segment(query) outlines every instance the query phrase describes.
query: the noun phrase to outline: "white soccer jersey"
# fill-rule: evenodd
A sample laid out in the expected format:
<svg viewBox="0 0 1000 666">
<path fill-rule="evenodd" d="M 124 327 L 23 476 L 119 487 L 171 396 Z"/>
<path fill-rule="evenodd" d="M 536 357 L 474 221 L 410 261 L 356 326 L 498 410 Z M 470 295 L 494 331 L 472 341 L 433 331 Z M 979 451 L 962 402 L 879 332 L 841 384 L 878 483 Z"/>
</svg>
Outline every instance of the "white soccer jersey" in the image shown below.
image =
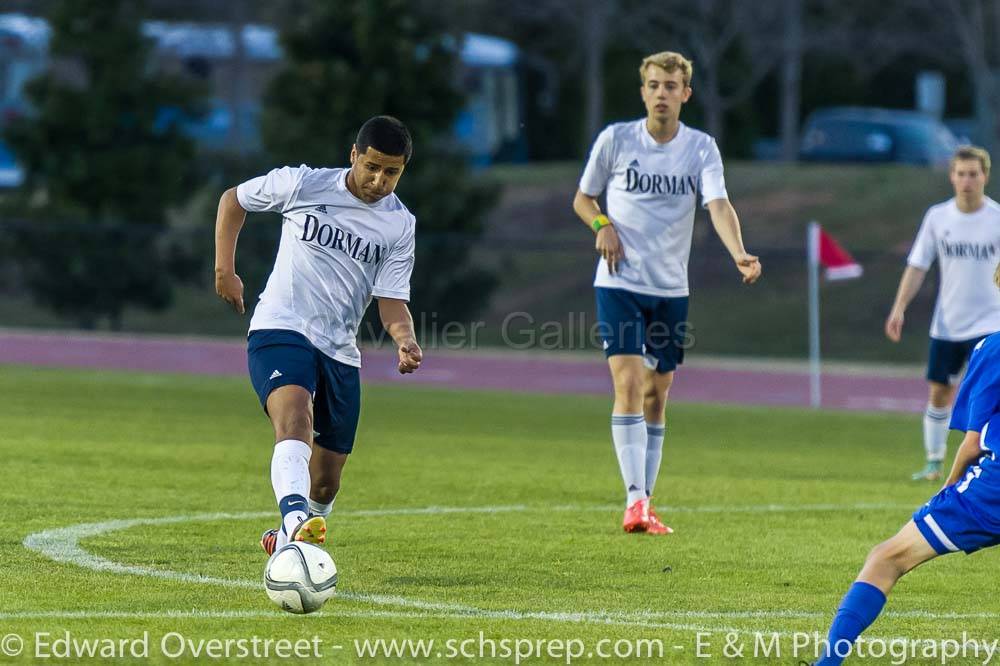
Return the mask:
<svg viewBox="0 0 1000 666">
<path fill-rule="evenodd" d="M 648 132 L 644 119 L 610 125 L 601 132 L 593 146 L 579 185 L 583 193 L 595 197 L 607 189 L 607 208 L 624 248 L 625 260 L 619 266 L 619 273 L 611 276 L 605 260 L 599 259 L 594 286 L 620 288 L 639 293 L 667 297 L 688 296 L 688 265 L 696 206 L 696 191 L 701 190 L 703 206 L 712 200 L 727 198 L 720 153 L 713 137 L 680 123 L 676 137 L 664 144 L 658 144 Z"/>
<path fill-rule="evenodd" d="M 908 259 L 908 264 L 923 270 L 928 270 L 936 258 L 940 264 L 940 284 L 930 332 L 931 337 L 951 341 L 963 341 L 1000 331 L 1000 292 L 994 284 L 993 277 L 1000 255 L 1000 204 L 987 197 L 983 206 L 973 213 L 963 213 L 959 209 L 954 198 L 928 208 Z"/>
<path fill-rule="evenodd" d="M 414 262 L 415 218 L 393 193 L 370 205 L 353 196 L 346 187 L 347 169 L 314 169 L 303 165 L 297 168 L 283 167 L 238 185 L 236 194 L 244 210 L 280 212 L 283 216 L 282 233 L 274 267 L 251 320 L 250 330 L 283 329 L 301 332 L 323 353 L 346 364 L 360 368 L 361 358 L 356 342 L 357 329 L 372 296 L 409 300 L 409 282 Z"/>
</svg>

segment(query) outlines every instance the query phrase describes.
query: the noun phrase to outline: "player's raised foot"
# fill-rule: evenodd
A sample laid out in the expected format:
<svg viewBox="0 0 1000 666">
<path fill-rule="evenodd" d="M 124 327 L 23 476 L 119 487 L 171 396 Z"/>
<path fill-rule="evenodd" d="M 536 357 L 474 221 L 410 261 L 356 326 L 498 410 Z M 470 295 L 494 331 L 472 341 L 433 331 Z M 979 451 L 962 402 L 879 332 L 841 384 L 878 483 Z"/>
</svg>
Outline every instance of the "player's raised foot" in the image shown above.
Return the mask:
<svg viewBox="0 0 1000 666">
<path fill-rule="evenodd" d="M 310 516 L 303 520 L 293 531 L 289 541 L 293 542 L 297 541 L 315 544 L 324 544 L 326 540 L 326 534 L 327 530 L 325 517 L 316 515 Z"/>
<path fill-rule="evenodd" d="M 649 523 L 648 508 L 648 499 L 641 499 L 636 501 L 625 510 L 623 521 L 623 527 L 624 531 L 629 533 L 646 531 Z"/>
<path fill-rule="evenodd" d="M 648 522 L 646 532 L 650 534 L 662 535 L 665 534 L 672 534 L 674 530 L 662 522 L 658 515 L 654 510 L 650 502 L 648 505 Z"/>
<path fill-rule="evenodd" d="M 260 541 L 260 545 L 268 557 L 272 556 L 276 548 L 278 531 L 276 528 L 272 528 L 265 531 L 262 535 Z"/>
<path fill-rule="evenodd" d="M 923 469 L 911 475 L 911 479 L 914 481 L 936 481 L 942 478 L 942 461 L 928 461 Z"/>
</svg>

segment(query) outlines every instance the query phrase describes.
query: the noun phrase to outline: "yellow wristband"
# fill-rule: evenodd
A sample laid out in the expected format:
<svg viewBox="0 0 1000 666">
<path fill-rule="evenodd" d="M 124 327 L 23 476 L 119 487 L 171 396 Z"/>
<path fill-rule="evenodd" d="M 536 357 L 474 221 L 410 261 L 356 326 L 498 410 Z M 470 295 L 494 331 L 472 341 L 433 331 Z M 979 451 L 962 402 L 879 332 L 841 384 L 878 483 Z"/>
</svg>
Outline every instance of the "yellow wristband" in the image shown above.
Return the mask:
<svg viewBox="0 0 1000 666">
<path fill-rule="evenodd" d="M 611 222 L 607 216 L 602 214 L 594 218 L 594 220 L 590 223 L 594 231 L 597 232 L 602 228 L 611 224 Z"/>
</svg>

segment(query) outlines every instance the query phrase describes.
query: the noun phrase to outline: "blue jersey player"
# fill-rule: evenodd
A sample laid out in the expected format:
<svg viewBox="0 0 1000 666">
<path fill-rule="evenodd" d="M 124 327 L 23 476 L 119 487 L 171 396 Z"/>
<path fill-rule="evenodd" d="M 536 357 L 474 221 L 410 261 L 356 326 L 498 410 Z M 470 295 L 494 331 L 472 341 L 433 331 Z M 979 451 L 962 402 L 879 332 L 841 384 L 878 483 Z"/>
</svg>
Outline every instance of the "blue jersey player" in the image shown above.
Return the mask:
<svg viewBox="0 0 1000 666">
<path fill-rule="evenodd" d="M 954 405 L 950 428 L 966 432 L 957 453 L 949 476 L 942 490 L 916 512 L 897 534 L 874 548 L 870 553 L 858 577 L 843 599 L 830 628 L 824 657 L 817 664 L 839 664 L 849 654 L 854 641 L 877 617 L 885 604 L 886 596 L 901 577 L 919 565 L 941 555 L 961 551 L 968 554 L 1000 543 L 1000 460 L 996 457 L 1000 450 L 1000 332 L 984 338 L 972 351 L 967 372 Z M 1000 266 L 993 279 L 1000 288 Z"/>
</svg>

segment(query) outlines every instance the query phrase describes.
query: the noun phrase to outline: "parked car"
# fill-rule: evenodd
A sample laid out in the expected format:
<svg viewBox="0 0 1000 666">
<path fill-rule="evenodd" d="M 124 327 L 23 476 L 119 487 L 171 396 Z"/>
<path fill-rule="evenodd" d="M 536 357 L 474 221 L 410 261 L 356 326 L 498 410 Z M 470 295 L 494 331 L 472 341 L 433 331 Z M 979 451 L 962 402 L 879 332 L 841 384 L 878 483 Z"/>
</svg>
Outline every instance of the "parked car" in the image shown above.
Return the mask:
<svg viewBox="0 0 1000 666">
<path fill-rule="evenodd" d="M 807 118 L 800 145 L 799 158 L 806 161 L 849 162 L 891 162 L 926 165 L 946 165 L 959 144 L 955 136 L 940 120 L 926 114 L 914 111 L 856 107 L 838 107 L 817 110 Z"/>
</svg>

